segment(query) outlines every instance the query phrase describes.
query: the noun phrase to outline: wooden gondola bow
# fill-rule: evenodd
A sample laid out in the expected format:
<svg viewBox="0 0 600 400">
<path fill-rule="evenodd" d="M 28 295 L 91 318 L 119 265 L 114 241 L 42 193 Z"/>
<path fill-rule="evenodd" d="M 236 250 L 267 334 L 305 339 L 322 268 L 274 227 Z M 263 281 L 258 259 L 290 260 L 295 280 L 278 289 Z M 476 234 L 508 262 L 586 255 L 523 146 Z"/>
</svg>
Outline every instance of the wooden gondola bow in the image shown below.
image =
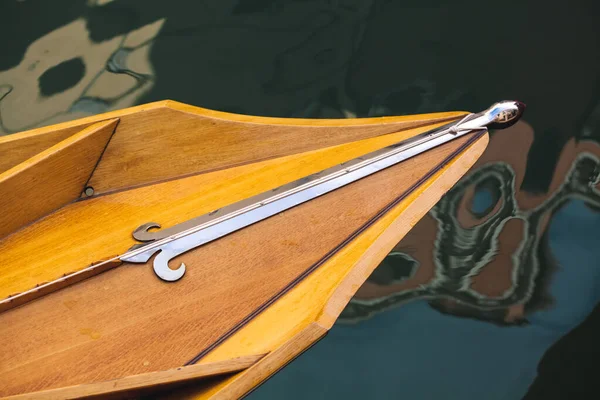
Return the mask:
<svg viewBox="0 0 600 400">
<path fill-rule="evenodd" d="M 136 240 L 148 243 L 136 245 L 118 259 L 125 262 L 145 263 L 155 254 L 160 251 L 153 261 L 153 268 L 157 276 L 166 281 L 178 281 L 184 274 L 187 266 L 183 263 L 176 269 L 171 269 L 168 265 L 170 260 L 188 251 L 291 208 L 325 194 L 445 143 L 467 134 L 492 128 L 505 128 L 515 123 L 521 116 L 525 107 L 523 103 L 515 101 L 503 101 L 495 104 L 481 113 L 467 115 L 463 119 L 343 163 L 224 207 L 174 226 L 157 232 L 147 232 L 152 228 L 160 228 L 159 224 L 152 222 L 141 225 L 132 233 Z"/>
<path fill-rule="evenodd" d="M 34 292 L 39 292 L 62 281 L 78 280 L 77 276 L 88 277 L 92 270 L 103 270 L 122 262 L 145 263 L 158 252 L 153 261 L 153 269 L 157 276 L 165 281 L 177 281 L 185 274 L 186 268 L 184 262 L 176 269 L 171 269 L 168 264 L 174 258 L 188 251 L 325 194 L 455 139 L 468 134 L 485 133 L 488 128 L 501 129 L 511 126 L 519 120 L 526 106 L 518 101 L 502 101 L 479 113 L 472 113 L 459 120 L 400 142 L 302 178 L 287 184 L 248 198 L 171 227 L 157 231 L 148 230 L 161 227 L 158 223 L 150 222 L 142 225 L 133 231 L 133 237 L 142 243 L 136 244 L 123 254 L 98 263 L 58 279 L 0 301 L 0 310 L 5 302 L 20 303 Z"/>
</svg>

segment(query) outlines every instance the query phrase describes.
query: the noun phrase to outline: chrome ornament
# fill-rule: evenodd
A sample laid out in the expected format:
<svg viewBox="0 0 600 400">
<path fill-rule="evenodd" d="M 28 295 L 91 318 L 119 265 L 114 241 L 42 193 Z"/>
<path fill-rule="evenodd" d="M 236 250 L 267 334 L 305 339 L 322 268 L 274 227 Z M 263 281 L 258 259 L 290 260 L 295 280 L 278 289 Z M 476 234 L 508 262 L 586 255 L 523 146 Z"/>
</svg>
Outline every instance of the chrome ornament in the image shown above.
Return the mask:
<svg viewBox="0 0 600 400">
<path fill-rule="evenodd" d="M 119 257 L 120 261 L 136 263 L 146 263 L 155 253 L 160 252 L 153 261 L 153 268 L 157 276 L 166 281 L 176 281 L 182 278 L 186 270 L 186 265 L 182 262 L 177 269 L 171 269 L 168 264 L 174 258 L 190 250 L 325 194 L 445 143 L 470 133 L 478 132 L 492 128 L 500 129 L 513 125 L 522 115 L 525 105 L 516 101 L 504 101 L 495 104 L 481 113 L 469 114 L 460 120 L 335 166 L 214 211 L 166 229 L 149 232 L 149 229 L 160 228 L 159 224 L 151 222 L 142 225 L 133 232 L 134 239 L 147 243 L 135 245 L 125 254 Z"/>
</svg>

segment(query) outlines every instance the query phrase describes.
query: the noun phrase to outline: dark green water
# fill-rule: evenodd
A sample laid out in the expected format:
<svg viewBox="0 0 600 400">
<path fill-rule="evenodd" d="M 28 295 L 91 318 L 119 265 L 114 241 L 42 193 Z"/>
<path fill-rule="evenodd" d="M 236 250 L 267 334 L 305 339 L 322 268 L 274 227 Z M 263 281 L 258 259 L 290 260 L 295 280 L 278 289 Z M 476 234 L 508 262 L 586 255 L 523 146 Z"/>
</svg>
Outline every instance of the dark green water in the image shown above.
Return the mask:
<svg viewBox="0 0 600 400">
<path fill-rule="evenodd" d="M 214 109 L 253 115 L 338 118 L 421 113 L 452 110 L 480 110 L 500 99 L 519 99 L 529 104 L 523 123 L 492 136 L 490 146 L 478 164 L 395 249 L 365 284 L 327 337 L 253 393 L 249 398 L 450 399 L 520 399 L 529 392 L 529 398 L 596 398 L 581 391 L 595 389 L 593 371 L 598 371 L 600 310 L 593 311 L 600 300 L 600 7 L 593 1 L 394 1 L 360 0 L 317 1 L 239 0 L 205 1 L 92 0 L 84 1 L 3 0 L 0 4 L 0 135 L 151 101 L 169 99 Z"/>
</svg>

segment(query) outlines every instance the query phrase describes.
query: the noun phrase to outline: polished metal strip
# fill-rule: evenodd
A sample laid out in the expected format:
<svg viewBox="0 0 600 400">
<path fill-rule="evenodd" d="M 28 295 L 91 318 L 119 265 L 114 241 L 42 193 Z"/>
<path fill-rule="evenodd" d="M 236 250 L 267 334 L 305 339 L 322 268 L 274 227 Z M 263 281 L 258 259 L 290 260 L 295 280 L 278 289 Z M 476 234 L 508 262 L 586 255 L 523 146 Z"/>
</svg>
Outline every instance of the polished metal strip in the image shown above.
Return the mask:
<svg viewBox="0 0 600 400">
<path fill-rule="evenodd" d="M 149 229 L 160 227 L 160 225 L 152 222 L 141 225 L 133 233 L 134 238 L 143 242 L 163 239 L 171 236 L 175 238 L 180 234 L 192 229 L 199 230 L 204 229 L 234 217 L 248 212 L 299 192 L 313 188 L 360 169 L 401 152 L 407 151 L 414 147 L 427 142 L 433 147 L 436 145 L 433 140 L 450 132 L 444 127 L 435 131 L 430 131 L 426 133 L 375 151 L 310 175 L 284 185 L 248 198 L 171 227 L 154 232 L 148 232 Z M 451 140 L 454 136 L 440 143 Z M 446 127 L 454 126 L 450 124 Z"/>
<path fill-rule="evenodd" d="M 357 158 L 266 192 L 257 195 L 159 232 L 149 233 L 146 229 L 159 225 L 153 223 L 145 224 L 135 230 L 134 236 L 143 240 L 158 240 L 131 250 L 119 258 L 123 261 L 138 263 L 146 263 L 158 250 L 162 251 L 155 257 L 153 265 L 156 274 L 163 280 L 174 281 L 182 278 L 186 267 L 183 263 L 176 269 L 169 268 L 168 263 L 171 259 L 192 249 L 320 196 L 452 140 L 477 130 L 483 130 L 492 125 L 499 127 L 513 124 L 521 115 L 523 108 L 522 102 L 502 102 L 481 113 L 468 115 L 461 120 Z"/>
</svg>

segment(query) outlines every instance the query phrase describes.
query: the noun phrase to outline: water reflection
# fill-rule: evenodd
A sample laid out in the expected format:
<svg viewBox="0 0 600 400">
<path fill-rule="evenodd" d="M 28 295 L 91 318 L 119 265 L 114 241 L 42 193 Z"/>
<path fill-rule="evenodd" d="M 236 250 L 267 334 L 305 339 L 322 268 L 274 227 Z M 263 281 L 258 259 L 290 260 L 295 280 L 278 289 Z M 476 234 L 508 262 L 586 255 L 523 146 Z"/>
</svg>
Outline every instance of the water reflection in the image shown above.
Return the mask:
<svg viewBox="0 0 600 400">
<path fill-rule="evenodd" d="M 399 244 L 356 295 L 329 336 L 254 393 L 254 398 L 458 398 L 462 399 L 521 398 L 535 377 L 543 352 L 587 317 L 600 299 L 600 228 L 600 103 L 597 84 L 600 67 L 598 8 L 595 2 L 505 1 L 500 5 L 472 0 L 451 3 L 437 0 L 396 2 L 380 0 L 299 1 L 289 0 L 226 0 L 215 2 L 132 0 L 55 1 L 5 1 L 0 5 L 2 49 L 0 60 L 0 135 L 156 100 L 172 99 L 209 108 L 256 115 L 335 118 L 408 114 L 460 109 L 479 110 L 500 99 L 513 98 L 529 103 L 524 122 L 492 136 L 489 147 L 479 162 Z"/>
<path fill-rule="evenodd" d="M 385 275 L 393 276 L 396 270 L 404 273 L 408 258 L 414 271 L 411 276 L 399 282 L 391 277 L 382 282 L 383 272 L 377 271 L 359 291 L 342 316 L 343 320 L 350 321 L 361 319 L 392 306 L 420 298 L 428 299 L 432 306 L 445 313 L 486 320 L 500 324 L 522 324 L 527 322 L 527 315 L 551 307 L 555 303 L 547 288 L 558 268 L 547 226 L 565 205 L 577 199 L 587 206 L 591 215 L 600 208 L 600 144 L 588 140 L 568 142 L 560 156 L 549 191 L 541 196 L 519 189 L 526 174 L 526 151 L 513 152 L 515 147 L 525 150 L 533 143 L 533 129 L 523 122 L 510 129 L 493 135 L 489 149 L 472 169 L 396 247 L 390 257 L 378 268 L 391 271 Z"/>
<path fill-rule="evenodd" d="M 138 98 L 152 87 L 154 81 L 152 68 L 148 58 L 149 49 L 164 20 L 154 22 L 101 42 L 94 42 L 85 18 L 78 18 L 33 41 L 27 48 L 21 60 L 16 66 L 0 72 L 0 134 L 14 133 L 42 125 L 47 125 L 133 105 Z"/>
</svg>

